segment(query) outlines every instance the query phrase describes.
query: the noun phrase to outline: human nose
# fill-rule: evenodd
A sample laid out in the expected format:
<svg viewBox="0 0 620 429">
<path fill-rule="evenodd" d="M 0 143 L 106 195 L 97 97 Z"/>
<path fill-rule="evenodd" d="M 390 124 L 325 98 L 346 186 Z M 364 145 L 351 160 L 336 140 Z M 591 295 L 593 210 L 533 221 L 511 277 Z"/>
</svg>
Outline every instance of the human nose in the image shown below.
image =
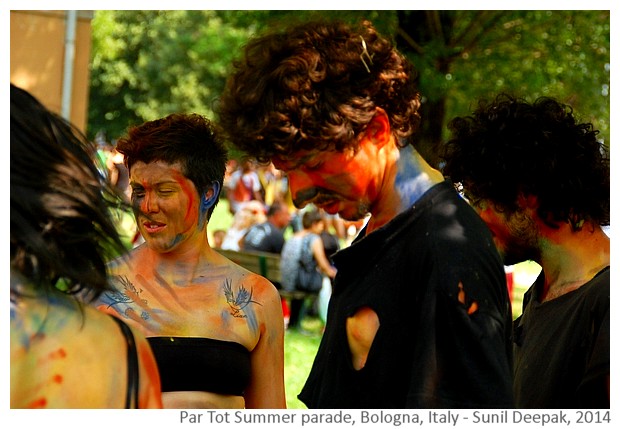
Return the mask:
<svg viewBox="0 0 620 429">
<path fill-rule="evenodd" d="M 159 209 L 157 198 L 152 192 L 145 192 L 145 193 L 140 202 L 140 210 L 144 213 L 150 213 L 157 212 Z"/>
</svg>

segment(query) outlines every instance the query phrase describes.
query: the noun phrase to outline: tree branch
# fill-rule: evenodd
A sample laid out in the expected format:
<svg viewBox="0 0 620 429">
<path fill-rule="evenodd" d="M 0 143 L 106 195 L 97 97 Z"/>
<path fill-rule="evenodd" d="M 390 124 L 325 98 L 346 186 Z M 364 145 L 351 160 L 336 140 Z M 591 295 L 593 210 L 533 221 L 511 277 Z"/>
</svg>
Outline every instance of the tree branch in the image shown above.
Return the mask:
<svg viewBox="0 0 620 429">
<path fill-rule="evenodd" d="M 412 49 L 420 55 L 423 55 L 425 52 L 424 48 L 415 41 L 403 28 L 399 25 L 396 30 L 398 36 L 402 37 Z"/>
</svg>

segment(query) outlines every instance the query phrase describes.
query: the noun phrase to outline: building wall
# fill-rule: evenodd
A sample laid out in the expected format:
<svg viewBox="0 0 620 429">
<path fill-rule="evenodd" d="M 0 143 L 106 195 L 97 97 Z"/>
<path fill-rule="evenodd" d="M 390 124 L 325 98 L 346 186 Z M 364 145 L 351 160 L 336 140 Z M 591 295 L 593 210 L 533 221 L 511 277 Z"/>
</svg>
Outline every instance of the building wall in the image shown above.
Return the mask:
<svg viewBox="0 0 620 429">
<path fill-rule="evenodd" d="M 51 110 L 61 114 L 65 55 L 66 21 L 66 11 L 38 11 L 34 10 L 24 11 L 11 10 L 10 15 L 10 82 L 29 91 Z M 88 105 L 89 69 L 91 42 L 91 22 L 94 11 L 78 11 L 76 27 L 71 100 L 69 120 L 84 132 L 86 130 Z"/>
</svg>

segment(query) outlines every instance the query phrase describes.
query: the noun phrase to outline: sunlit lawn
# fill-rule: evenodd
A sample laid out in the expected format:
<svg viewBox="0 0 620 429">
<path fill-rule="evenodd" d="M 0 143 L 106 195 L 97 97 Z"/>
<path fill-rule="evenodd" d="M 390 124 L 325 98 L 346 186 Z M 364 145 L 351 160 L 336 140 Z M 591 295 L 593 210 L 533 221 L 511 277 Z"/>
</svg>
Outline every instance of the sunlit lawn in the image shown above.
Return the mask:
<svg viewBox="0 0 620 429">
<path fill-rule="evenodd" d="M 308 408 L 296 398 L 304 385 L 310 370 L 320 342 L 323 323 L 317 318 L 307 316 L 302 322 L 302 327 L 314 335 L 302 335 L 301 333 L 287 330 L 285 334 L 285 386 L 286 392 L 287 408 L 292 409 L 304 409 Z"/>
</svg>

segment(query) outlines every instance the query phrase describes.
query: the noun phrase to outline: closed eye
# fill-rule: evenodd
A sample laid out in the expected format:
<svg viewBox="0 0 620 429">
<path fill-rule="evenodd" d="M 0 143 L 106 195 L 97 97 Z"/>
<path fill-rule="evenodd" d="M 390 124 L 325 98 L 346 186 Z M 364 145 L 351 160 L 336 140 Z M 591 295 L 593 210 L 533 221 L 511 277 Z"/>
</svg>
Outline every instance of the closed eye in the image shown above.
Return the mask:
<svg viewBox="0 0 620 429">
<path fill-rule="evenodd" d="M 176 191 L 177 190 L 171 189 L 159 189 L 158 192 L 159 195 L 165 197 L 173 195 Z"/>
</svg>

